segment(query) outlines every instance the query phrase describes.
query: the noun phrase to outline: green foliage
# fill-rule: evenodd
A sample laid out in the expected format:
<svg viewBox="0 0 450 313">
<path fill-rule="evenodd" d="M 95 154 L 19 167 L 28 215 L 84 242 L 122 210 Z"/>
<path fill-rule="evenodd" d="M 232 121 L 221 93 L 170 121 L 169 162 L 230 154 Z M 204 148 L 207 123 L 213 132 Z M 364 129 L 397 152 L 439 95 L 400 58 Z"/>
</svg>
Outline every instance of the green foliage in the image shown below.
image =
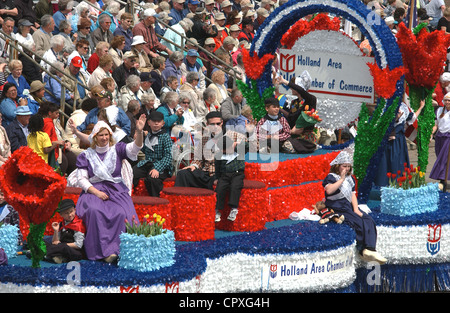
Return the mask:
<svg viewBox="0 0 450 313">
<path fill-rule="evenodd" d="M 371 117 L 367 106 L 363 103 L 359 116 L 358 129 L 358 134 L 355 138 L 354 165 L 354 173 L 358 180 L 359 185 L 362 182 L 365 176 L 371 159 L 378 149 L 387 130 L 395 115 L 396 110 L 399 104 L 399 98 L 397 97 L 389 107 L 385 110 L 386 103 L 385 99 L 381 99 Z"/>
<path fill-rule="evenodd" d="M 266 115 L 264 100 L 268 98 L 272 97 L 275 89 L 274 87 L 266 88 L 263 92 L 261 97 L 258 91 L 257 85 L 255 80 L 251 80 L 251 88 L 247 84 L 240 80 L 236 81 L 237 86 L 242 93 L 242 95 L 246 98 L 247 104 L 251 107 L 252 111 L 253 117 L 257 122 Z"/>
</svg>

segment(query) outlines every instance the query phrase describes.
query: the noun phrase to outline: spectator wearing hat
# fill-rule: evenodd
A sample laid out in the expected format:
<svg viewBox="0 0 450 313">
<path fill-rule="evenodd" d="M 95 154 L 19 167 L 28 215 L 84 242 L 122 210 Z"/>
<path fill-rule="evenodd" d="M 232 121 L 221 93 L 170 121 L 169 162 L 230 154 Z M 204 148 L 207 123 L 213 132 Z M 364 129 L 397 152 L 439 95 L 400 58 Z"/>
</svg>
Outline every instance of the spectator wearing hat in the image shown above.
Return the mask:
<svg viewBox="0 0 450 313">
<path fill-rule="evenodd" d="M 397 33 L 397 28 L 396 30 L 397 23 L 396 25 L 395 20 L 393 16 L 388 16 L 390 17 L 386 17 L 384 21 L 394 35 Z"/>
<path fill-rule="evenodd" d="M 84 86 L 87 86 L 87 81 L 85 77 L 81 71 L 83 69 L 82 60 L 80 56 L 76 56 L 71 59 L 70 64 L 64 70 L 65 75 L 63 76 L 62 80 L 69 88 L 69 89 L 74 91 L 74 101 L 79 102 L 83 101 L 87 96 L 86 90 Z"/>
<path fill-rule="evenodd" d="M 226 18 L 229 16 L 233 9 L 232 4 L 229 0 L 224 0 L 221 4 L 221 10 L 224 14 Z"/>
<path fill-rule="evenodd" d="M 133 36 L 141 35 L 146 43 L 143 46 L 145 51 L 149 56 L 150 59 L 155 58 L 158 54 L 158 52 L 166 52 L 169 56 L 173 52 L 165 46 L 166 45 L 161 44 L 157 36 L 153 25 L 155 24 L 156 20 L 159 16 L 154 9 L 149 8 L 149 9 L 144 10 L 143 15 L 142 21 L 133 27 Z"/>
<path fill-rule="evenodd" d="M 59 206 L 58 212 L 63 221 L 59 222 L 53 222 L 51 226 L 54 232 L 51 240 L 47 240 L 45 241 L 47 253 L 46 254 L 45 259 L 58 264 L 73 261 L 78 261 L 84 259 L 85 255 L 83 247 L 85 238 L 86 229 L 84 223 L 76 214 L 76 207 L 74 201 L 70 199 L 63 199 Z"/>
<path fill-rule="evenodd" d="M 172 1 L 172 8 L 170 11 L 169 16 L 173 18 L 169 22 L 170 26 L 174 25 L 178 23 L 186 17 L 185 11 L 184 10 L 184 6 L 185 0 L 176 0 Z"/>
<path fill-rule="evenodd" d="M 168 47 L 171 51 L 184 51 L 186 33 L 192 29 L 193 24 L 192 20 L 188 18 L 185 18 L 178 23 L 171 26 L 171 28 L 167 29 L 164 35 L 161 39 L 161 43 Z"/>
<path fill-rule="evenodd" d="M 168 29 L 166 25 L 168 25 L 172 17 L 169 16 L 167 12 L 166 12 L 163 11 L 158 13 L 159 17 L 155 24 L 155 33 L 161 36 L 165 36 L 164 35 L 167 30 Z M 160 22 L 161 20 L 162 22 L 162 23 Z"/>
<path fill-rule="evenodd" d="M 99 42 L 103 41 L 110 43 L 112 40 L 114 36 L 110 29 L 110 28 L 112 21 L 111 17 L 107 14 L 101 14 L 98 19 L 99 27 L 93 31 L 91 35 L 92 41 L 95 47 Z"/>
<path fill-rule="evenodd" d="M 206 88 L 206 84 L 203 66 L 198 61 L 198 59 L 199 55 L 197 51 L 193 49 L 190 49 L 187 53 L 187 54 L 184 58 L 183 62 L 180 67 L 183 76 L 187 77 L 188 73 L 192 72 L 197 73 L 197 81 L 195 85 L 194 86 L 199 89 L 197 91 L 201 92 Z"/>
<path fill-rule="evenodd" d="M 28 126 L 30 118 L 32 114 L 27 105 L 22 106 L 17 106 L 15 113 L 15 117 L 12 122 L 8 124 L 5 128 L 11 145 L 11 154 L 18 149 L 23 146 L 27 146 Z"/>
<path fill-rule="evenodd" d="M 269 15 L 269 11 L 263 8 L 260 8 L 256 10 L 256 18 L 254 22 L 254 30 L 258 29 L 259 27 L 265 20 Z"/>
<path fill-rule="evenodd" d="M 199 56 L 203 59 L 203 64 L 206 70 L 206 77 L 211 77 L 211 74 L 213 69 L 213 65 L 216 62 L 214 57 L 212 56 L 214 52 L 216 45 L 215 39 L 210 37 L 205 40 L 205 42 L 204 49 L 208 52 L 206 52 L 202 50 L 199 52 Z"/>
<path fill-rule="evenodd" d="M 120 17 L 120 22 L 117 28 L 114 30 L 113 35 L 116 36 L 124 36 L 125 40 L 125 45 L 122 51 L 124 53 L 131 50 L 131 46 L 133 39 L 133 34 L 132 30 L 133 18 L 132 14 L 127 12 L 124 12 Z"/>
<path fill-rule="evenodd" d="M 232 51 L 233 52 L 235 52 L 238 48 L 239 44 L 239 40 L 238 38 L 241 32 L 241 29 L 239 25 L 235 24 L 234 24 L 229 27 L 229 37 L 233 38 L 235 43 L 234 47 Z"/>
<path fill-rule="evenodd" d="M 145 159 L 138 162 L 133 168 L 133 185 L 137 186 L 140 179 L 144 178 L 144 182 L 149 196 L 159 197 L 163 187 L 163 181 L 172 176 L 172 141 L 168 132 L 164 129 L 165 121 L 164 115 L 160 112 L 154 111 L 150 113 L 147 122 L 150 129 L 144 141 L 144 146 L 142 150 L 145 155 Z"/>
<path fill-rule="evenodd" d="M 229 57 L 228 64 L 231 68 L 233 65 L 232 56 L 232 52 L 236 47 L 237 46 L 236 41 L 233 37 L 229 36 L 225 38 L 224 39 L 222 45 L 222 46 L 217 49 L 214 53 L 215 55 L 219 57 L 224 55 L 228 57 Z"/>
<path fill-rule="evenodd" d="M 137 56 L 138 60 L 139 67 L 138 68 L 140 72 L 150 72 L 153 68 L 151 61 L 144 49 L 145 41 L 141 35 L 138 35 L 133 37 L 132 49 L 131 51 Z"/>
<path fill-rule="evenodd" d="M 218 11 L 215 6 L 215 1 L 213 0 L 205 0 L 204 2 L 204 6 L 207 16 L 207 20 L 209 20 L 213 25 L 215 22 L 215 16 Z"/>
<path fill-rule="evenodd" d="M 186 40 L 185 49 L 185 50 L 183 51 L 185 58 L 189 50 L 194 50 L 198 52 L 199 42 L 194 38 L 188 38 L 188 40 Z M 206 69 L 203 64 L 203 61 L 199 58 L 198 57 L 196 61 L 201 65 L 203 73 L 204 71 L 205 73 Z"/>
<path fill-rule="evenodd" d="M 32 36 L 30 33 L 31 28 L 33 25 L 31 22 L 26 19 L 20 19 L 18 23 L 18 31 L 15 35 L 15 39 L 17 40 L 19 44 L 18 47 L 19 51 L 23 51 L 22 47 L 21 43 L 22 44 L 27 41 L 31 41 L 34 45 L 34 41 Z"/>
<path fill-rule="evenodd" d="M 144 94 L 150 94 L 155 97 L 155 102 L 154 107 L 157 108 L 160 104 L 160 100 L 157 98 L 155 93 L 152 87 L 156 80 L 151 75 L 149 72 L 142 72 L 144 73 L 140 73 L 141 84 L 140 85 L 140 91 Z"/>
<path fill-rule="evenodd" d="M 211 37 L 215 37 L 217 34 L 217 29 L 215 25 L 209 24 L 205 21 L 207 16 L 205 9 L 199 7 L 196 11 L 195 15 L 193 19 L 193 25 L 191 30 L 187 32 L 187 36 L 195 38 L 198 42 L 199 45 L 203 46 L 206 38 Z"/>
<path fill-rule="evenodd" d="M 45 91 L 45 84 L 38 80 L 36 80 L 31 83 L 29 91 L 28 100 L 28 106 L 32 114 L 36 114 L 41 104 L 45 101 L 44 97 Z"/>
<path fill-rule="evenodd" d="M 226 36 L 224 37 L 228 36 L 228 29 L 225 28 L 226 24 L 226 17 L 224 13 L 222 12 L 218 12 L 215 16 L 215 22 L 216 28 L 219 28 L 219 26 L 225 29 L 226 31 Z"/>
<path fill-rule="evenodd" d="M 139 73 L 137 69 L 137 55 L 135 54 L 131 51 L 127 51 L 124 55 L 123 59 L 123 63 L 113 71 L 112 76 L 117 84 L 117 88 L 120 90 L 126 83 L 126 79 L 131 75 L 139 75 Z"/>
</svg>

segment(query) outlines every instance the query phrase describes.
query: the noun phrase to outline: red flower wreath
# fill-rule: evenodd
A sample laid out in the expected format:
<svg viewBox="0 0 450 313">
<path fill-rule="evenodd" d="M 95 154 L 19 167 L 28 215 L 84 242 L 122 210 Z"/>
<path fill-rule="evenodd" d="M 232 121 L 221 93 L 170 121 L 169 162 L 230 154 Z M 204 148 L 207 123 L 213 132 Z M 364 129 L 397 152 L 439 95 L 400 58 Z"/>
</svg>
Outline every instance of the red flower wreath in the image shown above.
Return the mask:
<svg viewBox="0 0 450 313">
<path fill-rule="evenodd" d="M 60 175 L 29 147 L 25 146 L 15 151 L 0 169 L 0 187 L 4 194 L 6 201 L 16 209 L 26 223 L 38 225 L 48 221 L 52 216 L 57 208 L 62 197 L 66 186 L 66 179 Z"/>
<path fill-rule="evenodd" d="M 396 84 L 400 77 L 405 74 L 406 70 L 402 67 L 394 68 L 396 69 L 390 70 L 387 66 L 385 69 L 381 69 L 376 63 L 367 63 L 374 81 L 374 88 L 376 93 L 381 97 L 385 99 L 388 99 L 392 97 L 396 90 Z"/>
<path fill-rule="evenodd" d="M 302 19 L 296 22 L 281 38 L 280 43 L 290 49 L 294 46 L 295 43 L 298 39 L 312 31 L 319 30 L 324 30 L 339 31 L 340 25 L 340 21 L 338 17 L 331 19 L 326 13 L 321 13 L 316 16 L 310 21 Z"/>
<path fill-rule="evenodd" d="M 250 56 L 250 52 L 243 47 L 242 52 L 243 62 L 245 70 L 246 75 L 251 79 L 256 80 L 260 78 L 265 69 L 265 68 L 269 61 L 275 58 L 275 55 L 265 54 L 260 59 L 255 51 L 254 56 Z"/>
</svg>

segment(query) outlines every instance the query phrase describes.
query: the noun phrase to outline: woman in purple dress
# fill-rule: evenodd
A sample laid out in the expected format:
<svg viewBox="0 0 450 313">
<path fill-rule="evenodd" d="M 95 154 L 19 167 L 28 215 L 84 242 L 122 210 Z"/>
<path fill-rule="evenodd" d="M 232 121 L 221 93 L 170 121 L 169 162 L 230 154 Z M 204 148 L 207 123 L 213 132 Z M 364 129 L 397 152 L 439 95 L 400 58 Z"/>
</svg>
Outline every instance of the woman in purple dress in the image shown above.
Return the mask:
<svg viewBox="0 0 450 313">
<path fill-rule="evenodd" d="M 103 121 L 98 121 L 89 137 L 92 146 L 77 157 L 77 172 L 78 184 L 83 190 L 77 203 L 77 215 L 84 221 L 86 228 L 85 250 L 88 260 L 103 260 L 109 263 L 116 261 L 119 253 L 119 235 L 125 231 L 125 219 L 132 220 L 133 216 L 137 216 L 128 188 L 125 184 L 121 175 L 122 161 L 127 158 L 137 161 L 137 155 L 143 144 L 143 128 L 145 124 L 145 115 L 142 115 L 136 123 L 136 140 L 127 144 L 121 142 L 114 144 L 112 137 L 113 132 L 108 124 Z"/>
<path fill-rule="evenodd" d="M 436 116 L 435 125 L 433 128 L 432 133 L 435 137 L 435 148 L 436 160 L 431 171 L 429 176 L 431 179 L 438 180 L 444 185 L 445 189 L 447 188 L 447 181 L 450 176 L 450 170 L 447 170 L 449 166 L 448 161 L 448 156 L 450 148 L 450 93 L 447 93 L 444 97 L 443 101 L 444 105 L 443 107 L 439 107 L 436 111 Z"/>
</svg>

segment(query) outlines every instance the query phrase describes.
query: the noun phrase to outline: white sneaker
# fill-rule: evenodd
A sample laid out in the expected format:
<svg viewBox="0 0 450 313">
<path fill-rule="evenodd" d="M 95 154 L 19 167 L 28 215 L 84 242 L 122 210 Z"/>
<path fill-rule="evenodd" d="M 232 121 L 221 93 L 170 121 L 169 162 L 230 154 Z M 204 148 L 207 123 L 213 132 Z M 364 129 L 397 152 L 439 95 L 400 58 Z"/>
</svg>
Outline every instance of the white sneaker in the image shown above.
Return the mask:
<svg viewBox="0 0 450 313">
<path fill-rule="evenodd" d="M 231 210 L 229 215 L 227 219 L 230 221 L 234 221 L 236 218 L 237 213 L 238 215 L 238 209 L 235 208 Z"/>
<path fill-rule="evenodd" d="M 216 211 L 215 218 L 215 222 L 220 222 L 221 220 L 221 213 L 220 211 Z"/>
</svg>

